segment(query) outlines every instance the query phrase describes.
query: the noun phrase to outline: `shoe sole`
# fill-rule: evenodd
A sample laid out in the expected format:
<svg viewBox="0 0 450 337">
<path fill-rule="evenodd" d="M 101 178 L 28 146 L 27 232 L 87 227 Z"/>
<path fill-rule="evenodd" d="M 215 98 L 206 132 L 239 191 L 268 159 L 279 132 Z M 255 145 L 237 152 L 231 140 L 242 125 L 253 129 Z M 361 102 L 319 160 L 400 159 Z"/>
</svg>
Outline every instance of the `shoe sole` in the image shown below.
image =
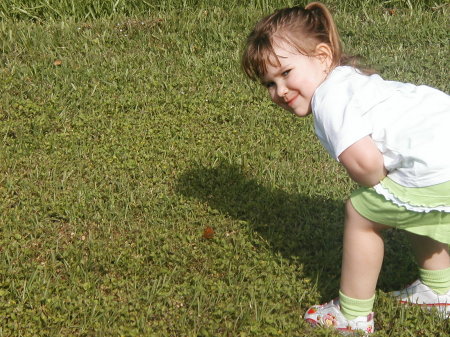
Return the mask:
<svg viewBox="0 0 450 337">
<path fill-rule="evenodd" d="M 306 319 L 306 320 L 310 325 L 314 327 L 318 325 L 318 322 L 312 319 L 308 319 L 310 318 Z"/>
<path fill-rule="evenodd" d="M 362 334 L 364 335 L 362 336 L 366 336 L 370 335 L 366 332 L 362 330 L 351 330 L 344 328 L 336 328 L 334 329 L 345 335 Z M 305 320 L 313 327 L 321 326 L 325 327 L 327 326 L 323 325 L 316 321 L 308 318 L 308 319 Z"/>
</svg>

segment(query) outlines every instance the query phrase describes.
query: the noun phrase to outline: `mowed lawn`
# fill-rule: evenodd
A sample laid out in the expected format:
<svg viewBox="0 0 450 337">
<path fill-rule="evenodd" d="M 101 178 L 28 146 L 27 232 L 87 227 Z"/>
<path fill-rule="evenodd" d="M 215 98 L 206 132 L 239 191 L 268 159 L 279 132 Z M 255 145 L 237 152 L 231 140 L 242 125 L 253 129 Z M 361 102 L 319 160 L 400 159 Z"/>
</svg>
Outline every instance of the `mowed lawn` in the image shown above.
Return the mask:
<svg viewBox="0 0 450 337">
<path fill-rule="evenodd" d="M 334 332 L 312 328 L 301 318 L 308 307 L 338 296 L 344 202 L 355 186 L 346 175 L 344 170 L 325 153 L 315 136 L 311 118 L 298 119 L 275 107 L 259 84 L 248 81 L 240 69 L 240 56 L 245 38 L 256 21 L 273 10 L 298 3 L 293 1 L 183 0 L 164 1 L 8 0 L 0 5 L 0 336 L 176 336 L 184 337 L 231 336 L 335 336 Z M 449 93 L 449 6 L 447 1 L 394 0 L 390 1 L 324 0 L 334 13 L 347 52 L 360 55 L 386 79 L 431 85 Z M 386 254 L 375 305 L 377 336 L 448 336 L 450 324 L 429 311 L 399 306 L 387 293 L 414 281 L 418 274 L 408 244 L 400 231 L 386 232 Z"/>
</svg>

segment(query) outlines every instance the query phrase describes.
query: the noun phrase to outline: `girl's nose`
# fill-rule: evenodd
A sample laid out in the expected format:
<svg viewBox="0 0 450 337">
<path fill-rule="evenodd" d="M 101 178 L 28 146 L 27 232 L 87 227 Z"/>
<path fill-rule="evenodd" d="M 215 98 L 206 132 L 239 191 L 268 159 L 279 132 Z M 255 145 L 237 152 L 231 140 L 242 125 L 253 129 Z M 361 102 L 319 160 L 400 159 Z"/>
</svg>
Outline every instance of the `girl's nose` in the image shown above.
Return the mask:
<svg viewBox="0 0 450 337">
<path fill-rule="evenodd" d="M 286 87 L 287 86 L 281 85 L 279 87 L 278 85 L 277 91 L 277 95 L 281 98 L 282 98 L 286 95 L 288 91 Z"/>
</svg>

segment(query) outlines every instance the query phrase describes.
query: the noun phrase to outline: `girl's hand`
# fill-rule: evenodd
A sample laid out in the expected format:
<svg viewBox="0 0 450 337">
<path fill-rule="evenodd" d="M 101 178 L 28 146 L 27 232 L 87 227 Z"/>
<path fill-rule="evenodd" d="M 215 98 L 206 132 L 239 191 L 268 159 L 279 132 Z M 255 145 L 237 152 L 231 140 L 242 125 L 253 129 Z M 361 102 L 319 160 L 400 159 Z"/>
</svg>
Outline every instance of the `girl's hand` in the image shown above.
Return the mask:
<svg viewBox="0 0 450 337">
<path fill-rule="evenodd" d="M 358 183 L 364 186 L 371 187 L 377 184 L 386 176 L 388 172 L 384 166 L 383 156 L 374 143 L 370 136 L 366 136 L 343 151 L 339 157 L 339 161 L 343 164 L 351 178 Z"/>
</svg>

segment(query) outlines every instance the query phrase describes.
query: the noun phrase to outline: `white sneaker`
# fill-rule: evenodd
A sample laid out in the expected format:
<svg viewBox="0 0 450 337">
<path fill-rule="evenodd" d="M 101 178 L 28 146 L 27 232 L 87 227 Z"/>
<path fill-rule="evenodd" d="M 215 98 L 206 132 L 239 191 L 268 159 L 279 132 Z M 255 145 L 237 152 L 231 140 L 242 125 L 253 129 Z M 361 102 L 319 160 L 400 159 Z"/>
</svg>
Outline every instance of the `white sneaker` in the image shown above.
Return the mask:
<svg viewBox="0 0 450 337">
<path fill-rule="evenodd" d="M 444 318 L 450 318 L 450 290 L 445 294 L 439 294 L 434 291 L 426 285 L 419 280 L 417 280 L 409 286 L 402 290 L 398 291 L 391 292 L 390 294 L 400 300 L 400 303 L 414 305 L 418 305 L 423 306 L 429 308 L 436 308 L 439 312 L 443 314 Z"/>
<path fill-rule="evenodd" d="M 316 325 L 333 328 L 346 335 L 356 333 L 364 333 L 365 336 L 374 332 L 374 313 L 370 313 L 369 315 L 356 317 L 355 319 L 351 320 L 346 319 L 340 310 L 339 301 L 337 298 L 328 303 L 321 305 L 314 305 L 313 307 L 309 308 L 304 317 L 311 325 L 316 326 Z"/>
</svg>

